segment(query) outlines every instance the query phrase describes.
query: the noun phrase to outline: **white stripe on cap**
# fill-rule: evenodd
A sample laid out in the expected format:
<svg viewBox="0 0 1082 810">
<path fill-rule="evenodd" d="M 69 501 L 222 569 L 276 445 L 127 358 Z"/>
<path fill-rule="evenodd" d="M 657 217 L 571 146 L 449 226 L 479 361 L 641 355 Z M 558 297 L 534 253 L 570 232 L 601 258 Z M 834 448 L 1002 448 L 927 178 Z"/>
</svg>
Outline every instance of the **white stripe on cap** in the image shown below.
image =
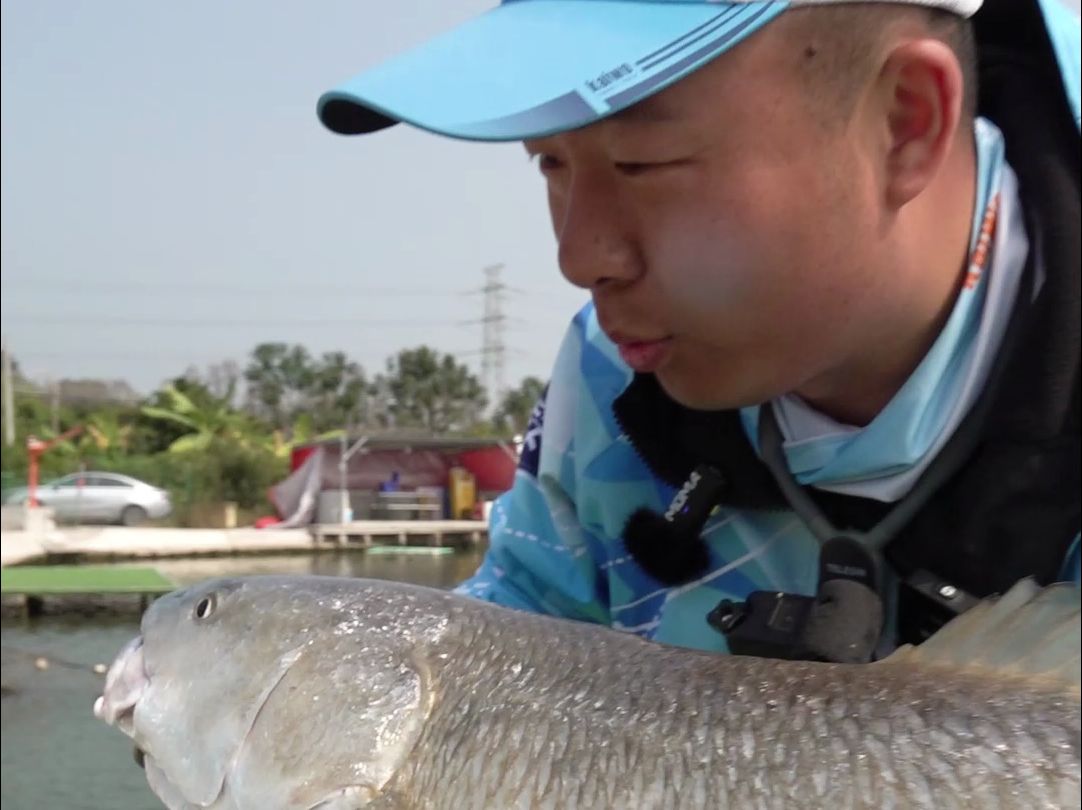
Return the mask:
<svg viewBox="0 0 1082 810">
<path fill-rule="evenodd" d="M 880 2 L 901 5 L 919 5 L 931 8 L 936 8 L 951 12 L 963 17 L 969 17 L 976 13 L 981 7 L 983 0 L 862 0 L 866 2 Z M 850 3 L 854 0 L 789 0 L 791 6 L 823 5 L 841 3 Z M 727 0 L 731 2 L 756 2 L 756 0 Z"/>
</svg>

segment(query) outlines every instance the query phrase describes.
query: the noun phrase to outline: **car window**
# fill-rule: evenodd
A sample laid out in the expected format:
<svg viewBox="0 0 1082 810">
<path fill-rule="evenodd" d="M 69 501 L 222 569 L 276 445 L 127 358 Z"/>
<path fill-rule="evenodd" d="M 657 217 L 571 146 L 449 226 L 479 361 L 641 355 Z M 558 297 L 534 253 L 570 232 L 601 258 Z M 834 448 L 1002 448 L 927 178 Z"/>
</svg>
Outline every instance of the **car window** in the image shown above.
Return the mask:
<svg viewBox="0 0 1082 810">
<path fill-rule="evenodd" d="M 86 475 L 81 473 L 76 473 L 62 478 L 54 482 L 53 486 L 63 488 L 87 485 Z"/>
<path fill-rule="evenodd" d="M 132 485 L 125 481 L 111 476 L 103 475 L 89 475 L 87 485 L 105 487 L 125 488 L 130 488 Z"/>
</svg>

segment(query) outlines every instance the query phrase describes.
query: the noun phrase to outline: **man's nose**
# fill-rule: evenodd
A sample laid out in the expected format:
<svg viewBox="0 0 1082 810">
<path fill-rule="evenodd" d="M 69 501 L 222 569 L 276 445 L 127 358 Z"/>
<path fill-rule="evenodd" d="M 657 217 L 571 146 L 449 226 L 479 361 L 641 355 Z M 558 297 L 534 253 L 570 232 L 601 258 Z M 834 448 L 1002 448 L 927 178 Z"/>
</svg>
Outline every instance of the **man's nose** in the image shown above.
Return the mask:
<svg viewBox="0 0 1082 810">
<path fill-rule="evenodd" d="M 572 284 L 591 291 L 612 282 L 633 280 L 640 272 L 642 263 L 633 235 L 632 223 L 611 186 L 603 180 L 581 178 L 573 182 L 565 194 L 557 212 L 558 259 L 562 273 Z"/>
</svg>

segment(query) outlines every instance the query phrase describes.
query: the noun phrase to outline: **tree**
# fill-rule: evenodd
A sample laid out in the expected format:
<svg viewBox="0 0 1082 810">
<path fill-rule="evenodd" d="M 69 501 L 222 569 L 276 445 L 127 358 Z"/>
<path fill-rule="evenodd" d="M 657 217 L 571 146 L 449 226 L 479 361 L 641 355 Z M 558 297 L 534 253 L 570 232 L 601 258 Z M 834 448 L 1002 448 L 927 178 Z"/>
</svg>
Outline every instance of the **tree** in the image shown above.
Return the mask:
<svg viewBox="0 0 1082 810">
<path fill-rule="evenodd" d="M 451 355 L 441 355 L 431 348 L 424 346 L 400 352 L 387 362 L 387 373 L 377 381 L 377 388 L 386 391 L 388 398 L 387 407 L 396 425 L 422 427 L 433 433 L 461 431 L 480 420 L 486 403 L 483 387 L 466 366 L 458 364 Z"/>
<path fill-rule="evenodd" d="M 337 429 L 319 432 L 314 428 L 313 420 L 309 414 L 301 413 L 287 431 L 281 430 L 274 430 L 269 447 L 277 458 L 287 458 L 296 447 L 312 442 L 319 442 L 338 438 L 345 434 L 345 429 Z"/>
<path fill-rule="evenodd" d="M 82 438 L 81 444 L 86 449 L 94 453 L 100 458 L 110 459 L 127 454 L 131 447 L 134 425 L 130 422 L 123 421 L 119 412 L 114 410 L 100 410 L 88 415 L 86 422 L 86 431 Z"/>
<path fill-rule="evenodd" d="M 247 406 L 252 413 L 269 421 L 274 428 L 289 434 L 298 417 L 305 414 L 311 419 L 313 429 L 322 432 L 362 421 L 366 412 L 370 390 L 362 367 L 341 351 L 327 352 L 317 359 L 311 357 L 307 350 L 299 345 L 289 346 L 283 343 L 267 343 L 255 347 L 243 375 L 248 384 Z"/>
<path fill-rule="evenodd" d="M 304 409 L 311 419 L 311 429 L 320 432 L 341 428 L 360 421 L 367 404 L 369 389 L 363 370 L 360 365 L 352 361 L 341 351 L 324 353 L 318 362 L 313 365 Z"/>
<path fill-rule="evenodd" d="M 544 382 L 538 378 L 530 376 L 522 380 L 518 387 L 505 393 L 493 417 L 493 421 L 497 431 L 506 435 L 520 435 L 525 432 L 533 411 L 544 390 Z"/>
<path fill-rule="evenodd" d="M 63 406 L 58 413 L 58 425 L 54 428 L 53 420 L 54 414 L 52 407 L 34 393 L 25 394 L 16 390 L 14 400 L 14 414 L 17 442 L 11 447 L 5 447 L 0 455 L 0 467 L 6 482 L 10 476 L 19 481 L 26 475 L 28 464 L 26 440 L 30 436 L 49 441 L 80 423 L 69 408 Z M 58 443 L 41 457 L 41 480 L 45 481 L 71 471 L 78 462 L 80 453 L 76 441 L 68 439 Z"/>
<path fill-rule="evenodd" d="M 238 364 L 232 360 L 226 360 L 221 362 L 209 364 L 202 373 L 195 365 L 189 367 L 182 376 L 184 380 L 202 386 L 210 396 L 227 404 L 231 407 L 236 407 L 236 397 L 242 377 L 242 372 Z"/>
<path fill-rule="evenodd" d="M 148 417 L 176 425 L 183 429 L 182 435 L 169 444 L 169 452 L 181 453 L 206 449 L 216 439 L 229 440 L 243 446 L 260 444 L 248 415 L 232 410 L 225 401 L 214 399 L 200 385 L 189 383 L 187 388 L 202 396 L 188 395 L 175 380 L 161 390 L 159 400 L 164 400 L 165 405 L 145 405 L 141 412 Z M 263 445 L 270 441 L 270 436 L 263 436 Z"/>
<path fill-rule="evenodd" d="M 276 428 L 283 429 L 302 408 L 315 376 L 312 360 L 307 350 L 299 345 L 290 346 L 284 343 L 264 343 L 256 346 L 244 372 L 244 378 L 248 385 L 247 390 L 248 407 L 256 415 L 268 421 Z"/>
</svg>

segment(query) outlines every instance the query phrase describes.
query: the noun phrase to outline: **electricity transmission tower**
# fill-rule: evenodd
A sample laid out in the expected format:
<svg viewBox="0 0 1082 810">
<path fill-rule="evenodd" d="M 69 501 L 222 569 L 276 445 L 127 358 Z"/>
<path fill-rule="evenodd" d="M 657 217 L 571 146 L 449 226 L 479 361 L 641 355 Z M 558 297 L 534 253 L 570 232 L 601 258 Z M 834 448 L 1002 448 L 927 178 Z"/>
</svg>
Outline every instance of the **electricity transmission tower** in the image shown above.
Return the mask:
<svg viewBox="0 0 1082 810">
<path fill-rule="evenodd" d="M 492 405 L 496 405 L 506 389 L 505 376 L 505 366 L 506 346 L 504 338 L 505 323 L 507 319 L 503 309 L 507 287 L 501 280 L 500 275 L 503 268 L 502 263 L 484 268 L 486 280 L 482 290 L 484 294 L 484 310 L 482 320 L 482 379 Z"/>
</svg>

